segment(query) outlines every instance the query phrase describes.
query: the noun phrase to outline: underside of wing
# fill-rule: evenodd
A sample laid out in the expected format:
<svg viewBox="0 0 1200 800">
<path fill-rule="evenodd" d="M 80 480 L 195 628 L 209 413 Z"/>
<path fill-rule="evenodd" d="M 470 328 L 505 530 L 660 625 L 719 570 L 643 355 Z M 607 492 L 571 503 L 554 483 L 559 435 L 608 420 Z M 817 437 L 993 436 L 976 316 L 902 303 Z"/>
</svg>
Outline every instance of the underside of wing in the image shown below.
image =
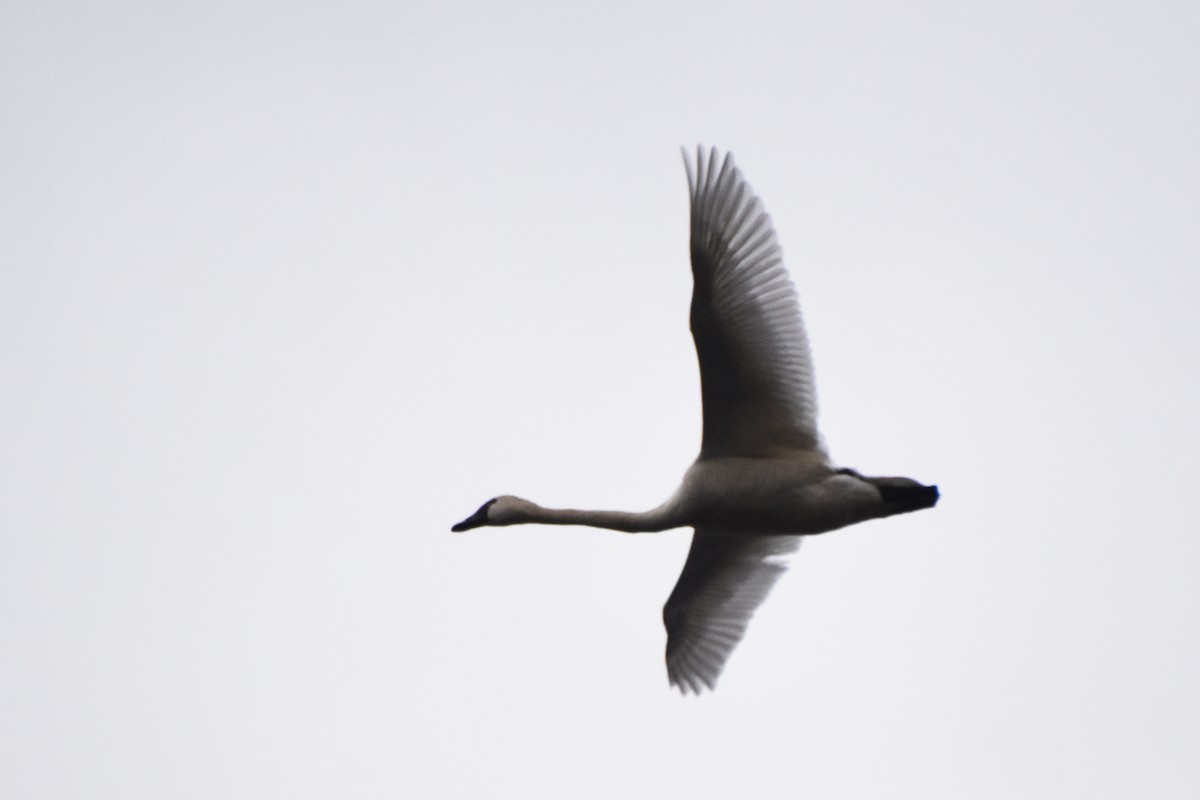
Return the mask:
<svg viewBox="0 0 1200 800">
<path fill-rule="evenodd" d="M 749 621 L 786 568 L 782 558 L 795 551 L 801 543 L 801 536 L 733 533 L 696 529 L 683 571 L 662 612 L 668 635 L 666 658 L 669 681 L 685 694 L 701 692 L 703 688 L 713 689 L 728 658 L 745 633 Z"/>
<path fill-rule="evenodd" d="M 771 220 L 728 154 L 722 155 L 716 150 L 698 150 L 694 164 L 684 152 L 691 198 L 691 257 L 694 281 L 690 320 L 701 372 L 704 428 L 701 456 L 768 456 L 790 451 L 820 449 L 815 388 L 809 348 L 795 290 L 783 262 Z"/>
</svg>

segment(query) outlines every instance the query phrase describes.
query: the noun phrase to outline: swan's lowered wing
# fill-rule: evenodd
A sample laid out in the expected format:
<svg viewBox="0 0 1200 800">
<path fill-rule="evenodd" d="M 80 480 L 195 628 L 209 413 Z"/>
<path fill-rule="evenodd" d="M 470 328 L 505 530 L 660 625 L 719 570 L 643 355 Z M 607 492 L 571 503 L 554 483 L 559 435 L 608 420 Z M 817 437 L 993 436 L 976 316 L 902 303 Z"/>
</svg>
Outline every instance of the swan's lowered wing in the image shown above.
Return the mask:
<svg viewBox="0 0 1200 800">
<path fill-rule="evenodd" d="M 770 218 L 728 154 L 722 157 L 715 148 L 708 153 L 698 148 L 695 165 L 684 151 L 691 198 L 691 257 L 694 281 L 690 320 L 701 372 L 704 427 L 701 456 L 768 456 L 792 451 L 821 449 L 816 423 L 816 394 L 810 354 L 796 292 L 785 268 Z"/>
<path fill-rule="evenodd" d="M 668 634 L 666 661 L 670 683 L 684 693 L 701 691 L 703 687 L 713 688 L 728 657 L 742 638 L 751 617 L 786 568 L 781 557 L 794 552 L 800 545 L 801 537 L 797 535 L 761 535 L 696 529 L 683 571 L 662 613 Z"/>
</svg>

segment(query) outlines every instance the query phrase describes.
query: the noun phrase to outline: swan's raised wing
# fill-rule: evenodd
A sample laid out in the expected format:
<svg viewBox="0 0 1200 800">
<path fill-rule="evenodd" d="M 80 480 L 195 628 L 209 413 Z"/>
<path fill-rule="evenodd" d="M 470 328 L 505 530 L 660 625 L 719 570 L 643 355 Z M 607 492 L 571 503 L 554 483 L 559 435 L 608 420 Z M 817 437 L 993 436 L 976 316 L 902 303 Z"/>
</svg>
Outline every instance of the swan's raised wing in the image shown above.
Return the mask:
<svg viewBox="0 0 1200 800">
<path fill-rule="evenodd" d="M 694 283 L 690 322 L 701 371 L 703 411 L 702 457 L 727 456 L 770 456 L 798 450 L 820 450 L 815 387 L 810 354 L 796 292 L 785 268 L 770 218 L 728 154 L 722 157 L 715 148 L 708 152 L 698 148 L 695 165 L 684 151 L 691 199 L 691 255 Z"/>
<path fill-rule="evenodd" d="M 668 635 L 666 658 L 669 681 L 685 694 L 713 688 L 727 659 L 744 635 L 748 622 L 786 567 L 782 558 L 800 547 L 801 537 L 797 535 L 765 535 L 721 532 L 697 528 L 681 575 L 663 610 L 663 616 Z"/>
</svg>

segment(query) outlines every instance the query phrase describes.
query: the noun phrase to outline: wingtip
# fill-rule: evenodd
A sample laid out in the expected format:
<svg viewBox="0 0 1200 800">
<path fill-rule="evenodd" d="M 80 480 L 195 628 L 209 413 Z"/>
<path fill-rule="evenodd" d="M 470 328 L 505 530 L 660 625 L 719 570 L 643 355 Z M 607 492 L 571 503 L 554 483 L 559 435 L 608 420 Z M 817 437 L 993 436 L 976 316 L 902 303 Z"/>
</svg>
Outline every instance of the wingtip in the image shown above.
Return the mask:
<svg viewBox="0 0 1200 800">
<path fill-rule="evenodd" d="M 696 189 L 696 173 L 694 170 L 689 151 L 686 145 L 681 145 L 681 154 L 683 159 L 689 190 L 689 197 L 694 197 Z"/>
<path fill-rule="evenodd" d="M 702 695 L 704 687 L 703 684 L 694 684 L 684 677 L 675 676 L 669 679 L 670 687 L 678 691 L 681 697 L 688 697 L 693 696 L 698 697 Z"/>
</svg>

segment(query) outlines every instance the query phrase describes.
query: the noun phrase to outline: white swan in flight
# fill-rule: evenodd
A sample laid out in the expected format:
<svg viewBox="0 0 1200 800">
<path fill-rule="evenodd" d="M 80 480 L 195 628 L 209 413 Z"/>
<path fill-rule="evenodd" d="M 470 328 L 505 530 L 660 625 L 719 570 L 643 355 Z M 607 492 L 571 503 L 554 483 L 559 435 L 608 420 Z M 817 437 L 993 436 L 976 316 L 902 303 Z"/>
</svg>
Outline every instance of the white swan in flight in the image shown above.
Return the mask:
<svg viewBox="0 0 1200 800">
<path fill-rule="evenodd" d="M 938 502 L 938 487 L 899 477 L 870 477 L 832 465 L 817 429 L 817 407 L 810 353 L 797 299 L 768 215 L 728 154 L 698 149 L 694 164 L 684 150 L 691 202 L 691 258 L 694 281 L 690 320 L 701 373 L 703 428 L 701 452 L 673 496 L 659 507 L 643 513 L 550 509 L 511 495 L 493 498 L 451 530 L 530 523 L 591 526 L 633 533 L 692 526 L 695 531 L 685 566 L 662 612 L 667 632 L 666 662 L 670 683 L 686 693 L 714 687 L 727 658 L 743 636 L 749 620 L 785 568 L 779 557 L 797 550 L 802 536 L 822 533 L 870 519 L 929 508 Z"/>
</svg>

